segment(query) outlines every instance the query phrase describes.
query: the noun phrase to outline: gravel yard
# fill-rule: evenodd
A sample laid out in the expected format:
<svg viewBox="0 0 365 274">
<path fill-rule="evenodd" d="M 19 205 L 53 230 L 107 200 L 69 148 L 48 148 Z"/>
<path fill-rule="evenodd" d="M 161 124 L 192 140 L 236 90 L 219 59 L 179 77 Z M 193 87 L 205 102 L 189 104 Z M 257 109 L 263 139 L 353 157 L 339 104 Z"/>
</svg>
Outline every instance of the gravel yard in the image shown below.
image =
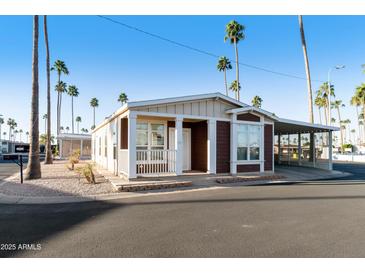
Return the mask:
<svg viewBox="0 0 365 274">
<path fill-rule="evenodd" d="M 41 164 L 42 178 L 35 180 L 24 181 L 24 183 L 20 184 L 19 174 L 0 180 L 0 193 L 8 195 L 35 197 L 36 196 L 43 196 L 47 197 L 56 196 L 79 196 L 105 194 L 115 192 L 113 186 L 102 176 L 95 171 L 96 184 L 90 184 L 84 178 L 74 171 L 69 170 L 67 167 L 67 161 L 54 161 L 54 165 L 47 165 Z M 79 164 L 75 165 L 75 168 L 86 163 L 82 160 Z"/>
</svg>

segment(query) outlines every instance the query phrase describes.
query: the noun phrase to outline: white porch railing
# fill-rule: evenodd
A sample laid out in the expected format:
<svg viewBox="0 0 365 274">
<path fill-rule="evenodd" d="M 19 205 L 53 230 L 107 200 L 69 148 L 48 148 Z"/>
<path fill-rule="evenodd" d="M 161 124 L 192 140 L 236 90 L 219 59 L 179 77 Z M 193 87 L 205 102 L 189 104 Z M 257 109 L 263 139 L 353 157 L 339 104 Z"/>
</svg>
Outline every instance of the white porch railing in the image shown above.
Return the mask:
<svg viewBox="0 0 365 274">
<path fill-rule="evenodd" d="M 137 156 L 136 161 L 137 171 L 137 175 L 156 175 L 172 173 L 176 173 L 176 150 L 136 150 Z"/>
</svg>

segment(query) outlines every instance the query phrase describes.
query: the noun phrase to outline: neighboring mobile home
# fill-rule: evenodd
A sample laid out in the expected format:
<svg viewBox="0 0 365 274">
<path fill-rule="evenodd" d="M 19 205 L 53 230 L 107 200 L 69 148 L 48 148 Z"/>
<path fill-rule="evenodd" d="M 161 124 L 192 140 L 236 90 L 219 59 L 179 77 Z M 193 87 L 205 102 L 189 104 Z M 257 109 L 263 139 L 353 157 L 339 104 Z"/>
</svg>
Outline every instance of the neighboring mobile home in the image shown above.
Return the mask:
<svg viewBox="0 0 365 274">
<path fill-rule="evenodd" d="M 198 171 L 211 174 L 225 173 L 232 174 L 247 172 L 274 172 L 274 158 L 277 163 L 292 165 L 303 165 L 328 169 L 332 169 L 332 132 L 339 128 L 283 119 L 270 112 L 250 106 L 220 93 L 212 93 L 196 95 L 127 103 L 105 120 L 92 131 L 92 158 L 98 165 L 111 171 L 118 175 L 131 179 L 142 176 L 183 175 L 186 172 Z M 287 148 L 295 146 L 296 150 Z"/>
</svg>

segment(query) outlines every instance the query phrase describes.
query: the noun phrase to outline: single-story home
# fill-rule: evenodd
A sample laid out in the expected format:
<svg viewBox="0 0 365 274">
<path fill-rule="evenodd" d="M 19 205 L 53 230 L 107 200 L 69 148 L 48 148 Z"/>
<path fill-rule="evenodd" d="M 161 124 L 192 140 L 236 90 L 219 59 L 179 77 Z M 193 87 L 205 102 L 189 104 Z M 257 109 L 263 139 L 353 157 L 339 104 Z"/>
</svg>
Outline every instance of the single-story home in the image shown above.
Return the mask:
<svg viewBox="0 0 365 274">
<path fill-rule="evenodd" d="M 64 133 L 60 133 L 57 137 L 59 154 L 59 158 L 61 159 L 65 159 L 69 157 L 74 151 L 79 150 L 80 150 L 80 158 L 83 159 L 90 159 L 91 157 L 91 135 L 89 134 L 80 134 Z"/>
<path fill-rule="evenodd" d="M 94 129 L 92 133 L 92 159 L 98 165 L 128 179 L 146 176 L 181 175 L 187 173 L 230 174 L 234 175 L 239 173 L 252 172 L 270 173 L 274 172 L 274 164 L 297 165 L 303 165 L 318 168 L 332 169 L 332 132 L 339 128 L 279 118 L 272 112 L 251 106 L 219 93 L 209 93 L 196 95 L 126 103 Z"/>
</svg>

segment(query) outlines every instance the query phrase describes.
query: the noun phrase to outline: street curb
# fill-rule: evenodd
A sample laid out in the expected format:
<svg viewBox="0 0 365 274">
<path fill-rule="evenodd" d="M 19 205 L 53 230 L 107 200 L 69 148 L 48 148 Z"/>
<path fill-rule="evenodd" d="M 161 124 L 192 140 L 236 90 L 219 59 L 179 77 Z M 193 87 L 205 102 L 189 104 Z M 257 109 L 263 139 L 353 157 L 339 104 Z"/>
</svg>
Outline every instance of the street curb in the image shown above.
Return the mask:
<svg viewBox="0 0 365 274">
<path fill-rule="evenodd" d="M 304 180 L 283 180 L 259 182 L 260 181 L 250 182 L 240 182 L 223 184 L 218 184 L 210 186 L 204 186 L 198 185 L 190 187 L 182 188 L 164 189 L 167 191 L 145 192 L 123 192 L 108 194 L 103 194 L 83 196 L 52 196 L 48 197 L 26 196 L 20 196 L 8 195 L 0 193 L 0 204 L 14 204 L 21 205 L 44 204 L 56 204 L 79 203 L 85 202 L 106 201 L 121 199 L 137 198 L 142 197 L 169 194 L 174 194 L 187 192 L 212 190 L 228 188 L 238 186 L 248 187 L 251 186 L 265 186 L 287 184 L 297 184 L 295 183 L 308 184 L 313 183 L 313 181 L 334 179 L 346 177 L 352 175 L 351 173 L 342 172 L 341 174 L 332 175 L 316 179 Z"/>
</svg>

